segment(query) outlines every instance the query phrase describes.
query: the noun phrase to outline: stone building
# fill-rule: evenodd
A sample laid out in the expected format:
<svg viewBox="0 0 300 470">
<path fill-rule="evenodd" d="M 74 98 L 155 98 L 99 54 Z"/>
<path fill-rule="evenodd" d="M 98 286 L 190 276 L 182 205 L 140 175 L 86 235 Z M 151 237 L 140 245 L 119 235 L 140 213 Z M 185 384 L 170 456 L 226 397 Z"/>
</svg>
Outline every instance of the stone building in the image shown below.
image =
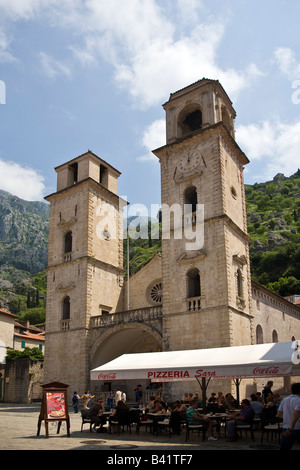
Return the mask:
<svg viewBox="0 0 300 470">
<path fill-rule="evenodd" d="M 203 79 L 170 95 L 169 100 L 163 105 L 166 113 L 166 145 L 153 151 L 160 161 L 161 173 L 162 233 L 162 251 L 125 283 L 123 268 L 123 209 L 126 203 L 118 195 L 117 187 L 120 174 L 117 170 L 90 151 L 56 168 L 57 176 L 57 191 L 45 198 L 50 202 L 50 213 L 46 327 L 45 382 L 58 381 L 67 383 L 80 393 L 89 388 L 99 393 L 104 388 L 109 389 L 114 384 L 91 384 L 88 379 L 90 370 L 124 353 L 190 349 L 252 344 L 259 342 L 289 341 L 300 336 L 300 308 L 251 281 L 243 173 L 243 167 L 250 162 L 235 141 L 235 111 L 227 94 L 218 81 Z M 183 394 L 182 384 L 178 384 L 165 392 L 175 398 Z M 135 384 L 125 383 L 114 385 L 126 390 L 130 400 Z M 226 393 L 231 384 L 223 384 Z M 254 388 L 260 384 L 249 384 Z"/>
<path fill-rule="evenodd" d="M 27 348 L 39 348 L 44 354 L 44 344 L 45 342 L 44 331 L 32 325 L 27 321 L 22 322 L 18 320 L 17 316 L 0 307 L 0 401 L 26 403 L 39 398 L 41 390 L 40 386 L 43 382 L 43 365 L 42 361 L 38 361 L 34 362 L 28 359 L 22 359 L 6 362 L 7 351 L 11 349 L 21 351 Z"/>
</svg>

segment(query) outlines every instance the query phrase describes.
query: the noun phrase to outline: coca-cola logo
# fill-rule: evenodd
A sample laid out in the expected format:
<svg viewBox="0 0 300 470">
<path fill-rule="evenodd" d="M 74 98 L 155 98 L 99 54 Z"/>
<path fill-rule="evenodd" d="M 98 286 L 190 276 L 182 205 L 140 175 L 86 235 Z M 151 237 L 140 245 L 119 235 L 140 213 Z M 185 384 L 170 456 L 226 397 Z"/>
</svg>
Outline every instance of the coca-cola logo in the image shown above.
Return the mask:
<svg viewBox="0 0 300 470">
<path fill-rule="evenodd" d="M 98 376 L 98 380 L 114 380 L 116 379 L 116 375 L 118 374 L 114 373 L 100 373 Z"/>
<path fill-rule="evenodd" d="M 256 375 L 273 375 L 278 373 L 279 369 L 279 367 L 277 366 L 272 366 L 264 368 L 260 367 L 256 367 L 253 371 L 253 374 Z"/>
</svg>

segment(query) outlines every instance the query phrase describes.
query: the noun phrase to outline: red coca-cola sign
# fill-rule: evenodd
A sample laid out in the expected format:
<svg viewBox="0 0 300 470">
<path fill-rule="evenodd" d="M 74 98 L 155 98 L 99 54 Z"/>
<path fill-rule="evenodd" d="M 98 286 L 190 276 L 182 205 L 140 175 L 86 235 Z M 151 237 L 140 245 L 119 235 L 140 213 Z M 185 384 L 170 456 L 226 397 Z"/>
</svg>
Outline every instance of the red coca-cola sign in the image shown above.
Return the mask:
<svg viewBox="0 0 300 470">
<path fill-rule="evenodd" d="M 268 367 L 257 367 L 253 370 L 253 374 L 256 375 L 274 375 L 278 373 L 279 369 L 279 367 L 277 366 L 272 366 Z"/>
<path fill-rule="evenodd" d="M 116 375 L 118 374 L 114 373 L 100 373 L 98 376 L 98 380 L 114 380 L 116 379 Z"/>
</svg>

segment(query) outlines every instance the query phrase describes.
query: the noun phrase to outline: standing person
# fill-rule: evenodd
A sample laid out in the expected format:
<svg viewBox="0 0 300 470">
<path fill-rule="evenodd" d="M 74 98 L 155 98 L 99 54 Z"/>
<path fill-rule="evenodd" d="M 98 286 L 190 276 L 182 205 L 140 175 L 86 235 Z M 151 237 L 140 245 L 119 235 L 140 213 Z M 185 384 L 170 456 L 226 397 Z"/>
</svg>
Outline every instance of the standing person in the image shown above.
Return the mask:
<svg viewBox="0 0 300 470">
<path fill-rule="evenodd" d="M 278 417 L 283 419 L 282 430 L 282 434 L 281 445 L 280 450 L 291 450 L 295 441 L 297 441 L 300 445 L 300 383 L 294 383 L 291 388 L 291 395 L 283 399 L 280 404 L 277 414 Z"/>
<path fill-rule="evenodd" d="M 141 403 L 142 397 L 142 386 L 139 384 L 136 388 L 135 390 L 136 400 L 137 403 Z"/>
<path fill-rule="evenodd" d="M 125 404 L 126 400 L 126 394 L 124 390 L 122 393 L 122 400 Z"/>
<path fill-rule="evenodd" d="M 107 398 L 107 405 L 111 410 L 113 407 L 114 394 L 113 391 L 110 391 Z"/>
<path fill-rule="evenodd" d="M 86 391 L 85 394 L 84 394 L 80 397 L 83 401 L 83 407 L 84 409 L 88 409 L 89 408 L 89 404 L 92 397 L 93 399 L 95 396 L 96 395 L 92 396 L 91 395 L 89 391 Z"/>
<path fill-rule="evenodd" d="M 262 393 L 262 399 L 264 403 L 267 403 L 267 399 L 269 395 L 273 395 L 273 393 L 271 389 L 273 385 L 273 381 L 268 381 L 265 387 L 263 388 Z"/>
<path fill-rule="evenodd" d="M 115 394 L 115 404 L 117 405 L 122 398 L 122 392 L 119 390 L 117 390 Z"/>
<path fill-rule="evenodd" d="M 91 395 L 90 391 L 89 393 L 88 391 L 88 395 L 89 397 L 87 407 L 90 408 L 91 402 L 92 399 L 95 398 L 95 395 Z"/>
<path fill-rule="evenodd" d="M 72 397 L 72 404 L 74 411 L 74 413 L 78 413 L 78 401 L 80 398 L 80 397 L 75 390 Z"/>
</svg>

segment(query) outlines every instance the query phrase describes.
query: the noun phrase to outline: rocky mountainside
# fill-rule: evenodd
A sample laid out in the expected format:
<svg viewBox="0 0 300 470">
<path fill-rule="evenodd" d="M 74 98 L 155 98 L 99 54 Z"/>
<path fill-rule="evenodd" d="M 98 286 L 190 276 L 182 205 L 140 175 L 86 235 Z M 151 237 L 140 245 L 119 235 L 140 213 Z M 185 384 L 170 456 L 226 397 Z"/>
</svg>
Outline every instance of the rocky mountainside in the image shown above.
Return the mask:
<svg viewBox="0 0 300 470">
<path fill-rule="evenodd" d="M 0 189 L 0 287 L 12 284 L 18 280 L 35 274 L 40 271 L 44 270 L 47 264 L 49 207 L 46 203 L 40 202 L 31 202 L 25 201 Z"/>
</svg>

